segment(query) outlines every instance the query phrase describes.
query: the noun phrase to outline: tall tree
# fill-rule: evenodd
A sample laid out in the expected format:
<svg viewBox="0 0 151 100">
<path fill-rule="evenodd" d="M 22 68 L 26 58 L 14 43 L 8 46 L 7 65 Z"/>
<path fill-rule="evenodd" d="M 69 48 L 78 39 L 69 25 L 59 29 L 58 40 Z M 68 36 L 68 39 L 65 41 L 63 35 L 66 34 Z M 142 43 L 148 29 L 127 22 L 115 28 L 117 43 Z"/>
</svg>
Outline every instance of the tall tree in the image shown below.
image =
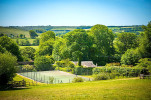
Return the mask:
<svg viewBox="0 0 151 100">
<path fill-rule="evenodd" d="M 75 30 L 68 33 L 64 35 L 64 38 L 67 39 L 67 46 L 69 49 L 69 53 L 72 59 L 74 60 L 78 60 L 78 65 L 81 66 L 81 61 L 85 59 L 88 59 L 88 52 L 89 46 L 92 44 L 89 42 L 89 38 L 88 35 L 85 30 L 81 29 L 75 29 Z"/>
<path fill-rule="evenodd" d="M 27 47 L 23 48 L 20 50 L 23 57 L 27 59 L 23 59 L 25 60 L 29 59 L 30 60 L 34 60 L 35 52 L 36 50 L 34 48 L 30 47 Z"/>
<path fill-rule="evenodd" d="M 54 39 L 49 39 L 49 40 L 44 42 L 39 45 L 39 49 L 36 53 L 36 55 L 52 55 L 52 52 L 54 43 Z"/>
<path fill-rule="evenodd" d="M 17 71 L 15 66 L 17 65 L 17 58 L 10 53 L 6 51 L 6 52 L 2 54 L 1 52 L 0 55 L 0 86 L 3 85 L 7 84 L 10 80 L 11 81 L 16 74 L 15 75 L 16 71 Z"/>
<path fill-rule="evenodd" d="M 114 43 L 114 45 L 118 53 L 123 54 L 129 49 L 138 47 L 137 35 L 134 33 L 123 32 L 123 33 L 118 34 L 116 39 Z"/>
<path fill-rule="evenodd" d="M 55 33 L 52 31 L 48 31 L 46 32 L 41 34 L 40 37 L 40 43 L 42 43 L 46 41 L 47 41 L 52 38 L 53 39 L 55 40 Z"/>
<path fill-rule="evenodd" d="M 23 39 L 22 38 L 25 36 L 23 34 L 19 34 L 19 38 Z"/>
<path fill-rule="evenodd" d="M 92 49 L 93 53 L 94 51 L 92 58 L 92 59 L 94 63 L 97 63 L 97 65 L 105 65 L 107 61 L 108 62 L 110 61 L 110 57 L 113 55 L 114 51 L 113 45 L 114 35 L 112 31 L 107 28 L 109 27 L 105 27 L 107 26 L 96 24 L 98 25 L 95 25 L 91 28 L 90 33 L 90 34 L 93 38 L 94 39 L 94 43 Z"/>
<path fill-rule="evenodd" d="M 4 36 L 0 37 L 0 45 L 8 51 L 14 55 L 17 56 L 18 60 L 18 61 L 22 61 L 23 60 L 19 50 L 19 46 L 12 40 L 7 36 Z"/>
<path fill-rule="evenodd" d="M 147 26 L 143 26 L 144 32 L 144 34 L 142 34 L 140 42 L 140 47 L 142 55 L 143 58 L 147 57 L 145 58 L 151 58 L 151 21 L 150 21 Z"/>
<path fill-rule="evenodd" d="M 70 57 L 69 55 L 69 51 L 67 47 L 66 42 L 67 42 L 66 39 L 59 37 L 60 38 L 56 39 L 54 44 L 53 49 L 52 55 L 55 61 L 59 61 L 63 59 L 66 59 Z"/>
<path fill-rule="evenodd" d="M 35 31 L 31 30 L 29 32 L 30 37 L 33 39 L 39 36 L 37 34 Z"/>
</svg>

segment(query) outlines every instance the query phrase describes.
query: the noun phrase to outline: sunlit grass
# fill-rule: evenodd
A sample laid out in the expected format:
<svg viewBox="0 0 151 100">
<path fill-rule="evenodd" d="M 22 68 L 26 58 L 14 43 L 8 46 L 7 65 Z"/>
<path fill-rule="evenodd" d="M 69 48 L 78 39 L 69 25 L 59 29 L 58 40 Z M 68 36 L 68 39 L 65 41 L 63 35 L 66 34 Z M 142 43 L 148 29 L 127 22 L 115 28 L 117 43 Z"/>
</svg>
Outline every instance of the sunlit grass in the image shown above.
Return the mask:
<svg viewBox="0 0 151 100">
<path fill-rule="evenodd" d="M 29 37 L 29 32 L 27 31 L 22 30 L 13 28 L 0 27 L 0 33 L 3 33 L 9 35 L 11 34 L 16 35 L 23 34 L 27 37 Z"/>
<path fill-rule="evenodd" d="M 22 81 L 23 80 L 29 83 L 30 82 L 32 84 L 41 85 L 42 84 L 46 84 L 44 83 L 40 83 L 33 80 L 20 75 L 16 74 L 16 75 L 13 79 L 13 81 Z"/>
<path fill-rule="evenodd" d="M 96 81 L 79 83 L 75 83 L 57 84 L 42 85 L 36 86 L 31 86 L 27 89 L 10 90 L 4 91 L 0 91 L 0 98 L 3 100 L 9 100 L 7 99 L 16 100 L 20 100 L 22 99 L 31 100 L 73 100 L 85 99 L 86 100 L 150 100 L 151 98 L 151 80 L 143 79 L 132 79 L 122 80 L 116 79 L 114 80 Z"/>
<path fill-rule="evenodd" d="M 31 47 L 35 49 L 38 49 L 39 46 L 19 46 L 21 49 L 27 47 Z"/>
</svg>

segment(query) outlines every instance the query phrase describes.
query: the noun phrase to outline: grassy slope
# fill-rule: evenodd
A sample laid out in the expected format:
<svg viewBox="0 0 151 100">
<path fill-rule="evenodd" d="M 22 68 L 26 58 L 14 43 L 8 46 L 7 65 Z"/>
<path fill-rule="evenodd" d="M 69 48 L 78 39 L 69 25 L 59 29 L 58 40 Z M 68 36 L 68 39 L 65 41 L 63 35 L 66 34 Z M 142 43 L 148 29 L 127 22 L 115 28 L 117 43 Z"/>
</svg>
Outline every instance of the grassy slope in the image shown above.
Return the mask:
<svg viewBox="0 0 151 100">
<path fill-rule="evenodd" d="M 31 79 L 25 77 L 17 74 L 13 79 L 15 81 L 19 81 L 26 80 L 24 81 L 32 83 L 36 84 L 36 81 L 34 81 Z M 41 83 L 37 82 L 38 85 L 46 84 L 45 83 Z"/>
<path fill-rule="evenodd" d="M 33 80 L 27 78 L 23 76 L 17 74 L 13 79 L 15 81 L 20 81 L 24 80 L 28 82 L 33 82 Z M 36 82 L 34 82 L 34 83 L 35 83 Z"/>
<path fill-rule="evenodd" d="M 77 83 L 59 84 L 44 85 L 34 86 L 30 87 L 26 89 L 18 89 L 14 90 L 0 91 L 0 98 L 3 100 L 10 100 L 8 99 L 15 100 L 27 99 L 30 100 L 60 100 L 71 100 L 75 99 L 96 100 L 101 100 L 103 99 L 108 100 L 112 99 L 117 100 L 150 100 L 151 98 L 151 80 L 141 79 L 130 79 L 128 80 L 111 80 L 99 81 L 89 82 Z"/>
<path fill-rule="evenodd" d="M 13 28 L 0 27 L 0 33 L 8 34 L 8 35 L 12 34 L 16 35 L 21 34 L 23 34 L 27 37 L 29 37 L 29 32 L 27 31 L 22 30 Z"/>
</svg>

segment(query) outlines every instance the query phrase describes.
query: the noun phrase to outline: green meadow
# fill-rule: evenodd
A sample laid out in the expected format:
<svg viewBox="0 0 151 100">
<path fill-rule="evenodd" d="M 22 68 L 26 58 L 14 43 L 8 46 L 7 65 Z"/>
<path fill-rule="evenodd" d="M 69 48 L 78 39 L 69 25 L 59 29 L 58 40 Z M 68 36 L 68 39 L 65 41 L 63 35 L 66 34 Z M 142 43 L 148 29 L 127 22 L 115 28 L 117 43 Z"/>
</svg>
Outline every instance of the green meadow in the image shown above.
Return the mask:
<svg viewBox="0 0 151 100">
<path fill-rule="evenodd" d="M 31 45 L 32 43 L 33 45 L 33 41 L 36 39 L 27 38 Z M 26 39 L 19 39 L 19 41 L 24 40 Z M 16 42 L 16 39 L 12 39 L 12 40 Z"/>
<path fill-rule="evenodd" d="M 38 49 L 39 46 L 19 46 L 21 49 L 27 47 L 31 47 L 35 49 Z"/>
<path fill-rule="evenodd" d="M 23 34 L 27 37 L 29 38 L 29 32 L 24 30 L 18 29 L 7 27 L 0 27 L 0 33 L 3 33 L 9 35 L 11 34 L 16 35 Z"/>
<path fill-rule="evenodd" d="M 147 79 L 132 78 L 128 78 L 126 79 L 120 79 L 108 80 L 96 81 L 77 83 L 71 83 L 51 84 L 38 84 L 38 86 L 31 86 L 24 88 L 18 88 L 10 90 L 0 91 L 0 96 L 1 100 L 150 100 L 151 98 L 151 80 Z M 23 77 L 21 77 L 17 75 L 14 79 L 15 80 L 21 80 L 25 78 Z M 27 82 L 30 79 L 26 79 Z"/>
</svg>

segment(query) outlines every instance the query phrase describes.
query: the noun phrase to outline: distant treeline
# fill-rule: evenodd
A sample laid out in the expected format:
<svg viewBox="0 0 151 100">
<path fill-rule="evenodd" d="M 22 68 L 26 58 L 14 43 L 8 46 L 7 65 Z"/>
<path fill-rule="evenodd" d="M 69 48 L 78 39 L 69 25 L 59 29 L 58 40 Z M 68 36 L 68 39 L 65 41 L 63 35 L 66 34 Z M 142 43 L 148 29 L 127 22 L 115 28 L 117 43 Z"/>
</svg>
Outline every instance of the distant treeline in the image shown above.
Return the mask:
<svg viewBox="0 0 151 100">
<path fill-rule="evenodd" d="M 55 32 L 56 36 L 61 36 L 69 32 L 74 30 L 75 29 L 84 29 L 88 30 L 93 26 L 53 26 L 49 25 L 47 26 L 17 26 L 1 27 L 2 28 L 13 29 L 18 30 L 16 29 L 22 30 L 26 32 L 30 30 L 33 30 L 37 33 L 43 33 L 47 31 L 51 31 Z M 109 26 L 107 27 L 113 31 L 113 33 L 118 33 L 127 32 L 136 33 L 138 36 L 142 31 L 143 33 L 142 25 L 134 25 L 130 26 Z M 1 29 L 0 32 L 1 33 L 7 33 L 4 31 L 1 32 Z M 11 31 L 13 32 L 8 34 L 13 34 L 15 35 L 13 31 Z"/>
</svg>

